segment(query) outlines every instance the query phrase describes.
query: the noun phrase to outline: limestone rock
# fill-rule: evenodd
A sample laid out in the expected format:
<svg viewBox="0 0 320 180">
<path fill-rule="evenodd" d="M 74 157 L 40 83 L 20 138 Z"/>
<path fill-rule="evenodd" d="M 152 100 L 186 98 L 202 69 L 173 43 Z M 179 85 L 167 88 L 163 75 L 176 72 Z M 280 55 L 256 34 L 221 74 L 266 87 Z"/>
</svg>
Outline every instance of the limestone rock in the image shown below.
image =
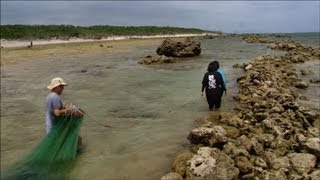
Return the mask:
<svg viewBox="0 0 320 180">
<path fill-rule="evenodd" d="M 198 56 L 201 52 L 201 43 L 197 41 L 194 41 L 189 38 L 187 38 L 183 41 L 175 41 L 169 38 L 167 39 L 165 39 L 160 46 L 160 47 L 157 48 L 156 53 L 159 55 L 164 55 L 168 57 L 187 57 Z"/>
<path fill-rule="evenodd" d="M 318 158 L 320 158 L 320 139 L 318 138 L 308 138 L 304 144 L 303 143 L 304 147 L 308 150 L 308 152 L 314 155 Z"/>
<path fill-rule="evenodd" d="M 176 172 L 182 176 L 185 176 L 186 175 L 187 167 L 187 162 L 192 158 L 194 154 L 188 151 L 184 152 L 183 152 L 178 155 L 174 161 L 172 165 L 172 169 Z"/>
<path fill-rule="evenodd" d="M 189 161 L 190 167 L 187 173 L 187 175 L 186 179 L 207 179 L 226 180 L 230 180 L 237 179 L 239 175 L 239 169 L 234 166 L 234 161 L 223 152 L 216 148 L 200 148 L 197 153 L 202 155 L 195 155 L 194 158 Z M 210 156 L 208 155 L 211 154 Z"/>
<path fill-rule="evenodd" d="M 302 88 L 303 89 L 308 87 L 308 83 L 306 82 L 302 81 L 297 83 L 296 83 L 295 87 L 300 88 Z"/>
<path fill-rule="evenodd" d="M 198 144 L 209 145 L 210 140 L 213 134 L 213 129 L 211 128 L 204 127 L 200 127 L 192 130 L 189 134 L 187 138 L 189 140 L 194 144 Z"/>
<path fill-rule="evenodd" d="M 228 141 L 228 138 L 226 136 L 227 132 L 225 130 L 222 126 L 214 126 L 213 129 L 213 133 L 209 143 L 210 143 L 211 148 L 212 147 L 216 146 L 219 147 L 224 144 Z"/>
<path fill-rule="evenodd" d="M 310 175 L 311 179 L 313 180 L 320 179 L 320 170 L 315 170 L 317 171 L 313 171 Z"/>
<path fill-rule="evenodd" d="M 293 168 L 298 172 L 302 174 L 307 173 L 307 174 L 310 173 L 315 166 L 316 164 L 316 158 L 314 155 L 305 153 L 293 153 L 288 155 L 289 158 Z"/>
<path fill-rule="evenodd" d="M 252 170 L 252 164 L 248 159 L 247 157 L 243 156 L 238 156 L 235 158 L 236 166 L 237 167 L 238 167 L 240 171 L 240 172 L 245 173 L 251 172 Z"/>
<path fill-rule="evenodd" d="M 289 158 L 285 156 L 286 157 L 275 158 L 277 159 L 272 160 L 271 165 L 272 168 L 276 170 L 283 169 L 285 169 L 287 171 L 291 170 L 291 167 Z"/>
<path fill-rule="evenodd" d="M 180 174 L 173 172 L 166 174 L 165 176 L 161 177 L 161 180 L 183 180 L 183 178 Z"/>
<path fill-rule="evenodd" d="M 198 155 L 194 155 L 188 162 L 188 164 L 190 167 L 186 174 L 190 177 L 196 176 L 194 177 L 200 177 L 204 178 L 205 177 L 209 177 L 213 171 L 213 170 L 216 166 L 216 161 L 214 158 L 210 157 L 205 157 Z"/>
<path fill-rule="evenodd" d="M 175 61 L 175 59 L 171 57 L 161 56 L 159 56 L 153 57 L 149 55 L 147 56 L 142 60 L 137 63 L 142 64 L 153 64 L 168 63 L 174 63 Z"/>
</svg>

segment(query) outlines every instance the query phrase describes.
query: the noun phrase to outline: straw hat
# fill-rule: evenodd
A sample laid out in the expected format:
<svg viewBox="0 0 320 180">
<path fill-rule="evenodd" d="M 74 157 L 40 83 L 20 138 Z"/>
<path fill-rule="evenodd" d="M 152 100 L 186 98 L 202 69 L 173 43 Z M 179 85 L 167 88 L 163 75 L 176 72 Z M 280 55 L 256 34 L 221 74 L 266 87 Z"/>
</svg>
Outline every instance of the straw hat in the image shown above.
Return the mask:
<svg viewBox="0 0 320 180">
<path fill-rule="evenodd" d="M 51 90 L 56 87 L 62 85 L 67 86 L 67 84 L 62 78 L 58 77 L 55 78 L 51 80 L 51 84 L 48 86 L 46 87 L 50 90 Z"/>
</svg>

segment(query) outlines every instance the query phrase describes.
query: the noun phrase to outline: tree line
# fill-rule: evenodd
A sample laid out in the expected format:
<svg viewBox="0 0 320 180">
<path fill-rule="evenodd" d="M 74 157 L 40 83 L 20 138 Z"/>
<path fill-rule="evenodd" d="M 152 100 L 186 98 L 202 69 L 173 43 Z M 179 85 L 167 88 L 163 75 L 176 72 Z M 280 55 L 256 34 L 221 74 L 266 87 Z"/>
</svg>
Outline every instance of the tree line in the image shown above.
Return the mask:
<svg viewBox="0 0 320 180">
<path fill-rule="evenodd" d="M 1 25 L 1 39 L 50 39 L 54 38 L 61 39 L 68 39 L 72 37 L 76 38 L 95 39 L 99 39 L 110 36 L 119 36 L 142 35 L 157 35 L 180 34 L 207 33 L 214 32 L 200 29 L 192 28 L 170 27 L 144 26 L 112 26 L 106 25 L 84 26 L 62 25 Z"/>
</svg>

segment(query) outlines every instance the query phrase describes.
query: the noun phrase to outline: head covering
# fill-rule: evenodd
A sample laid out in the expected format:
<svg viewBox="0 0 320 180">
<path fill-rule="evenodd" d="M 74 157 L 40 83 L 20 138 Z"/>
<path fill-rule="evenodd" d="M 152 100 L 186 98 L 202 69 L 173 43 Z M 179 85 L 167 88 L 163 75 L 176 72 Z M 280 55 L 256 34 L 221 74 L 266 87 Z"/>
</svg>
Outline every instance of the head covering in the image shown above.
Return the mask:
<svg viewBox="0 0 320 180">
<path fill-rule="evenodd" d="M 62 78 L 58 77 L 55 78 L 51 80 L 51 84 L 48 86 L 46 87 L 50 90 L 51 90 L 56 87 L 62 85 L 67 86 L 67 84 Z"/>
</svg>

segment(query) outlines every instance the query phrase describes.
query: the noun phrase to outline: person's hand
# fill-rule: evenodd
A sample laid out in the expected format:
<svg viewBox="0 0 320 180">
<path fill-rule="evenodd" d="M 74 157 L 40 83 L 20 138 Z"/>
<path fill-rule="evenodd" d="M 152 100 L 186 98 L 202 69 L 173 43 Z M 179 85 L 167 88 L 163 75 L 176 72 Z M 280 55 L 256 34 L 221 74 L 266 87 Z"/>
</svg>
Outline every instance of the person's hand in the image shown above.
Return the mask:
<svg viewBox="0 0 320 180">
<path fill-rule="evenodd" d="M 65 107 L 66 110 L 67 108 L 67 110 L 71 108 L 73 104 L 71 102 L 69 105 L 68 103 Z"/>
<path fill-rule="evenodd" d="M 225 91 L 225 95 L 227 95 L 227 90 L 225 88 L 224 93 Z"/>
<path fill-rule="evenodd" d="M 74 111 L 72 115 L 75 117 L 80 117 L 84 116 L 84 111 L 81 109 L 75 106 L 77 110 L 75 112 Z"/>
<path fill-rule="evenodd" d="M 83 115 L 84 114 L 78 111 L 75 112 L 73 112 L 72 115 L 74 117 L 82 117 Z"/>
<path fill-rule="evenodd" d="M 204 95 L 204 93 L 202 91 L 201 94 L 202 98 Z"/>
<path fill-rule="evenodd" d="M 82 117 L 84 115 L 84 111 L 82 109 L 78 108 L 71 103 L 67 105 L 66 105 L 64 110 L 66 114 L 67 114 L 73 117 Z"/>
</svg>

